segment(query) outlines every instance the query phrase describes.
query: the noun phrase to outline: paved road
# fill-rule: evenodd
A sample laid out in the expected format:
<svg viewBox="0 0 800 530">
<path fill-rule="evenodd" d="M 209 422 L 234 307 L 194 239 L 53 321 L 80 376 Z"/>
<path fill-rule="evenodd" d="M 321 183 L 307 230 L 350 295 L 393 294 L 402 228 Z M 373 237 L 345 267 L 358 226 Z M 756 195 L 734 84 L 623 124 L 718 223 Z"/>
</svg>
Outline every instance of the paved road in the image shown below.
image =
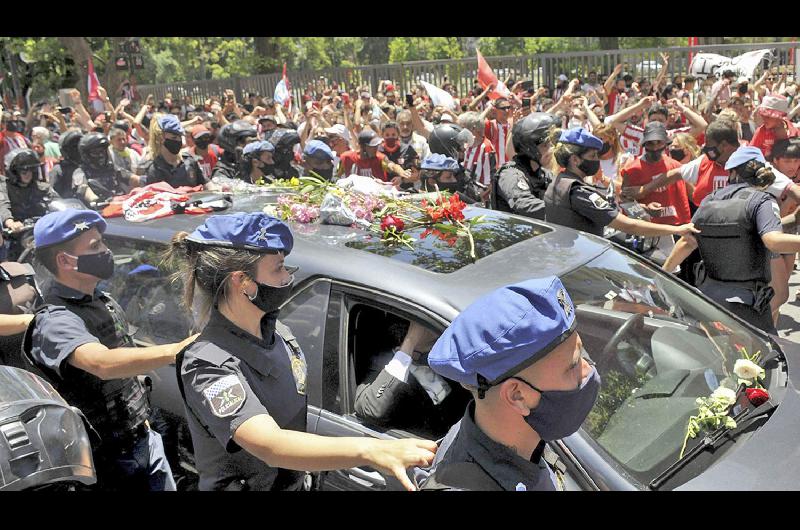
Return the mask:
<svg viewBox="0 0 800 530">
<path fill-rule="evenodd" d="M 800 344 L 800 301 L 795 300 L 795 294 L 800 286 L 800 271 L 796 270 L 790 279 L 789 288 L 789 301 L 782 306 L 777 328 L 780 336 L 797 343 Z"/>
</svg>

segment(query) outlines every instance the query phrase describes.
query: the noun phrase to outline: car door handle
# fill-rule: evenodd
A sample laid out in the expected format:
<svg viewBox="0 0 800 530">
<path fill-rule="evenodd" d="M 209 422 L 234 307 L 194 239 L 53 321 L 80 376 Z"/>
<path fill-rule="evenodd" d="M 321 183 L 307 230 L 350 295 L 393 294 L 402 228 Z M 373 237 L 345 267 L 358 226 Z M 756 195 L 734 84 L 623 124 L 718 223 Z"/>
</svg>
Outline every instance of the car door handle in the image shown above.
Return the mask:
<svg viewBox="0 0 800 530">
<path fill-rule="evenodd" d="M 355 468 L 351 468 L 347 470 L 347 476 L 352 480 L 364 486 L 379 489 L 384 489 L 386 486 L 386 480 L 378 471 L 369 472 L 357 467 Z"/>
</svg>

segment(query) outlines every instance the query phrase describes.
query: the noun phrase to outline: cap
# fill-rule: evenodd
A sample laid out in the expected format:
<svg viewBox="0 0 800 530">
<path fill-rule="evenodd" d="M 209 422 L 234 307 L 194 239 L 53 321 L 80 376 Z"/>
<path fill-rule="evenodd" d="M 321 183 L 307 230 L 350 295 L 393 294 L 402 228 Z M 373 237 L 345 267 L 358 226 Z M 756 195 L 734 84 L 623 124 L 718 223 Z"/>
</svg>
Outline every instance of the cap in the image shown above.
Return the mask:
<svg viewBox="0 0 800 530">
<path fill-rule="evenodd" d="M 268 141 L 254 141 L 256 142 L 251 142 L 246 145 L 243 150 L 244 155 L 252 154 L 260 152 L 274 152 L 275 150 L 274 145 Z"/>
<path fill-rule="evenodd" d="M 454 159 L 443 154 L 435 153 L 427 156 L 421 164 L 421 169 L 424 169 L 440 171 L 457 171 L 459 168 L 458 162 Z"/>
<path fill-rule="evenodd" d="M 564 74 L 560 74 L 558 77 L 559 80 L 562 81 L 567 81 L 568 79 L 568 77 Z"/>
<path fill-rule="evenodd" d="M 443 113 L 440 118 L 440 122 L 451 123 L 455 123 L 455 120 L 452 115 L 447 113 Z"/>
<path fill-rule="evenodd" d="M 293 246 L 293 237 L 287 224 L 280 220 L 260 212 L 212 216 L 187 237 L 186 240 L 197 244 L 247 250 L 266 253 L 273 253 L 282 252 L 288 256 Z"/>
<path fill-rule="evenodd" d="M 477 300 L 458 315 L 433 346 L 428 357 L 429 366 L 438 374 L 451 380 L 485 390 L 540 360 L 568 338 L 576 328 L 575 310 L 569 295 L 558 277 L 549 276 L 502 287 Z"/>
<path fill-rule="evenodd" d="M 756 110 L 761 116 L 775 118 L 783 118 L 788 114 L 789 108 L 788 99 L 784 96 L 778 95 L 764 96 L 764 98 L 759 106 Z"/>
<path fill-rule="evenodd" d="M 207 134 L 209 135 L 212 133 L 205 126 L 199 125 L 192 128 L 191 136 L 196 139 L 202 136 Z"/>
<path fill-rule="evenodd" d="M 334 156 L 329 146 L 320 140 L 312 140 L 307 142 L 303 152 L 306 157 L 311 157 L 321 159 L 333 160 Z"/>
<path fill-rule="evenodd" d="M 178 118 L 171 114 L 162 117 L 158 120 L 158 124 L 162 131 L 181 135 L 185 134 L 185 132 L 178 119 Z"/>
<path fill-rule="evenodd" d="M 263 115 L 258 118 L 258 122 L 267 121 L 272 121 L 272 122 L 277 124 L 277 120 L 276 116 L 272 115 Z"/>
<path fill-rule="evenodd" d="M 725 165 L 724 169 L 729 170 L 739 166 L 751 160 L 755 160 L 762 163 L 766 163 L 765 158 L 760 148 L 753 146 L 742 146 L 732 153 Z"/>
<path fill-rule="evenodd" d="M 341 137 L 349 143 L 350 141 L 350 134 L 345 126 L 341 124 L 336 124 L 324 129 L 327 134 L 331 135 L 335 135 Z"/>
<path fill-rule="evenodd" d="M 383 139 L 379 136 L 371 129 L 365 129 L 360 132 L 358 136 L 358 140 L 359 144 L 363 145 L 367 145 L 371 147 L 377 147 L 383 143 Z"/>
<path fill-rule="evenodd" d="M 98 212 L 91 210 L 68 209 L 63 211 L 49 213 L 39 219 L 34 226 L 34 242 L 36 250 L 55 245 L 60 244 L 75 238 L 94 227 L 101 233 L 105 232 L 107 223 Z"/>
<path fill-rule="evenodd" d="M 574 128 L 562 131 L 559 141 L 563 143 L 567 143 L 595 149 L 602 149 L 604 143 L 600 139 L 590 133 L 581 127 Z"/>
<path fill-rule="evenodd" d="M 668 142 L 668 136 L 666 128 L 663 123 L 656 121 L 649 121 L 645 127 L 643 137 L 641 142 L 643 144 L 649 141 L 661 141 Z"/>
</svg>

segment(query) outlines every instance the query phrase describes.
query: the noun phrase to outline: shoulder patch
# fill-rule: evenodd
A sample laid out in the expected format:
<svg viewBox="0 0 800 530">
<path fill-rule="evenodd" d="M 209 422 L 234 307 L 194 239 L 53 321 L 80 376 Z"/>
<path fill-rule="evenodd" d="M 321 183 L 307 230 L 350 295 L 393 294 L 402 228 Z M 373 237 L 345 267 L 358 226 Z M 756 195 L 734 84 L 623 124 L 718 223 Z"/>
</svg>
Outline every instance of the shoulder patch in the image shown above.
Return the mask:
<svg viewBox="0 0 800 530">
<path fill-rule="evenodd" d="M 525 178 L 520 178 L 517 182 L 516 187 L 524 191 L 528 191 L 531 189 L 530 188 Z"/>
<path fill-rule="evenodd" d="M 219 417 L 226 417 L 235 414 L 243 405 L 246 399 L 246 394 L 243 386 L 240 381 L 238 375 L 231 374 L 220 378 L 203 390 L 203 394 L 207 400 L 213 414 Z"/>
<path fill-rule="evenodd" d="M 589 199 L 596 208 L 604 209 L 609 207 L 609 205 L 605 198 L 601 197 L 598 193 L 592 193 L 589 195 Z"/>
</svg>

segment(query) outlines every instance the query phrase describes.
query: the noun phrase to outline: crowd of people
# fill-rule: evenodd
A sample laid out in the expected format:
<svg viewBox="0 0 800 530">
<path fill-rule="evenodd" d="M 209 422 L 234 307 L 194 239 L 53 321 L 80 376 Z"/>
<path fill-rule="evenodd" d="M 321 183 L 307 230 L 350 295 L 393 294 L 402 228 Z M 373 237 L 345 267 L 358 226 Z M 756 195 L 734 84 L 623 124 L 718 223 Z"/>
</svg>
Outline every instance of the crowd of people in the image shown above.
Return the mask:
<svg viewBox="0 0 800 530">
<path fill-rule="evenodd" d="M 195 288 L 215 301 L 201 338 L 137 351 L 138 361 L 104 309 L 116 303 L 100 295 L 83 298 L 114 271 L 101 238 L 106 223 L 93 209 L 132 189 L 159 182 L 196 188 L 224 178 L 258 185 L 306 175 L 333 181 L 356 173 L 410 193 L 442 190 L 459 194 L 465 201 L 603 235 L 610 230 L 671 241 L 664 268 L 699 286 L 704 293 L 762 329 L 774 333 L 781 306 L 789 299 L 789 280 L 800 245 L 795 215 L 800 205 L 800 130 L 793 120 L 798 113 L 797 84 L 783 67 L 769 68 L 755 81 L 726 70 L 716 80 L 677 75 L 668 80 L 669 56 L 662 53 L 662 67 L 654 81 L 625 73 L 621 64 L 606 75 L 592 70 L 584 76 L 559 75 L 554 86 L 536 86 L 528 79 L 506 79 L 507 95 L 477 85 L 462 99 L 451 83 L 440 87 L 455 96 L 455 109 L 436 106 L 422 85 L 403 95 L 390 80 L 382 81 L 374 94 L 367 86 L 348 89 L 322 79 L 306 88 L 291 109 L 253 93 L 241 103 L 231 89 L 201 102 L 176 98 L 131 100 L 135 93 L 98 91 L 100 106 L 85 106 L 77 89 L 70 92 L 71 107 L 41 100 L 26 113 L 16 108 L 3 110 L 0 137 L 0 224 L 11 237 L 33 227 L 37 254 L 60 285 L 49 301 L 70 311 L 50 308 L 38 321 L 32 356 L 61 376 L 78 374 L 95 393 L 76 400 L 90 410 L 111 388 L 99 380 L 121 381 L 122 391 L 132 395 L 117 413 L 137 428 L 137 443 L 152 445 L 144 467 L 152 470 L 151 489 L 175 489 L 158 437 L 140 426 L 145 416 L 141 384 L 133 375 L 178 360 L 192 434 L 205 473 L 200 485 L 207 490 L 229 488 L 232 470 L 248 476 L 254 489 L 301 489 L 304 476 L 292 470 L 318 470 L 369 464 L 392 472 L 410 489 L 404 468 L 432 461 L 435 448 L 423 441 L 373 444 L 296 433 L 305 429 L 305 400 L 299 375 L 305 365 L 289 331 L 274 323 L 278 308 L 291 290 L 292 275 L 282 264 L 293 243 L 287 224 L 261 214 L 211 217 L 192 234 L 183 233 L 173 241 L 173 257 L 184 269 L 189 305 Z M 514 422 L 527 421 L 547 441 L 575 432 L 596 398 L 599 381 L 595 368 L 581 359 L 578 334 L 558 348 L 559 361 L 580 368 L 577 378 L 555 385 L 561 390 L 584 389 L 579 412 L 551 432 L 536 421 L 555 411 L 520 416 L 496 401 L 480 402 L 488 390 L 501 387 L 509 402 L 538 389 L 527 380 L 545 377 L 537 360 L 553 358 L 554 352 L 510 349 L 467 362 L 444 355 L 448 331 L 438 340 L 411 325 L 400 345 L 416 361 L 421 347 L 435 371 L 474 390 L 478 404 L 444 445 L 458 448 L 461 438 L 479 435 L 471 414 L 487 417 L 501 410 Z M 262 385 L 256 369 L 232 361 L 231 347 L 256 353 L 274 336 L 281 347 L 275 357 L 292 363 L 281 396 Z M 532 292 L 550 292 L 554 296 L 526 299 L 527 309 L 546 310 L 557 302 L 566 314 L 555 328 L 539 330 L 543 336 L 560 337 L 576 328 L 561 281 L 551 278 L 524 287 Z M 417 366 L 422 389 L 437 403 L 448 395 L 441 379 Z M 229 413 L 223 408 L 208 410 L 209 380 L 230 408 L 253 391 L 259 398 Z M 47 214 L 49 200 L 74 197 L 90 209 Z M 360 415 L 381 417 L 367 387 L 359 387 L 356 408 Z M 476 310 L 463 312 L 452 328 L 490 326 Z M 491 366 L 503 356 L 521 371 L 510 378 Z M 514 296 L 503 291 L 492 301 L 501 316 Z M 223 439 L 247 450 L 234 458 L 217 441 Z M 273 406 L 293 416 L 277 423 L 265 411 Z M 373 384 L 397 377 L 376 365 Z M 241 418 L 261 418 L 243 429 L 233 426 Z M 109 324 L 103 329 L 87 327 L 69 311 L 89 322 Z M 116 365 L 103 356 L 108 349 L 118 352 Z M 222 252 L 220 241 L 241 242 Z M 230 336 L 231 325 L 247 332 Z M 122 479 L 106 474 L 108 484 Z M 436 462 L 448 459 L 440 449 Z M 113 439 L 116 426 L 105 426 Z"/>
</svg>

